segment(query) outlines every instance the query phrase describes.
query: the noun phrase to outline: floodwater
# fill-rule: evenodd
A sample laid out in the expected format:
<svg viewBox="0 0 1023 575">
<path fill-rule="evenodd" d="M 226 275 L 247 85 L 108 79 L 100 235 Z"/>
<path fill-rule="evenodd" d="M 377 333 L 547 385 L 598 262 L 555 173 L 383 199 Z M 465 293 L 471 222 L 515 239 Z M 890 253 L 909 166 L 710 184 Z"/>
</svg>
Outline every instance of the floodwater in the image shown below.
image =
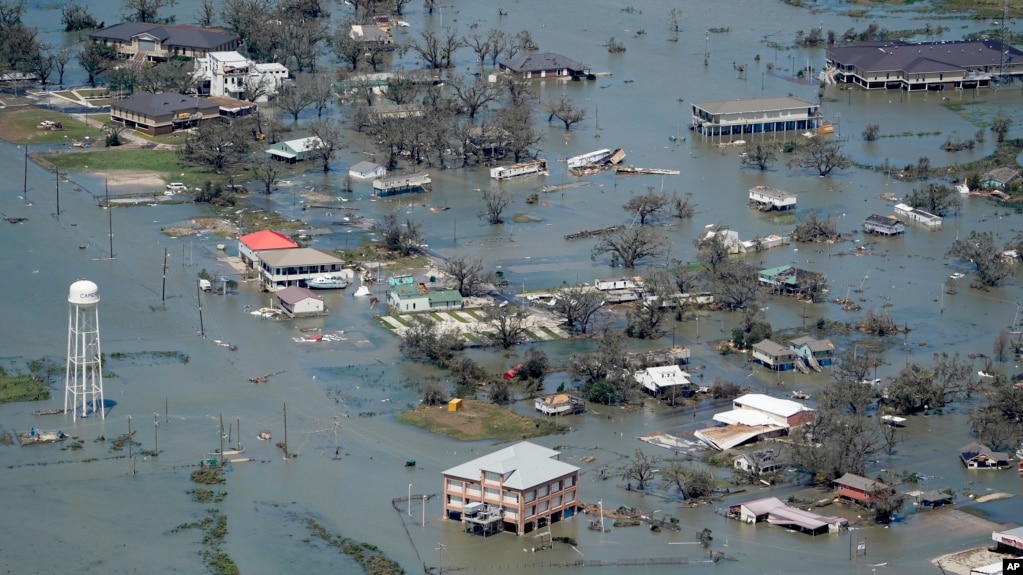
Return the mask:
<svg viewBox="0 0 1023 575">
<path fill-rule="evenodd" d="M 537 439 L 583 469 L 580 500 L 679 516 L 682 531 L 656 534 L 639 527 L 590 532 L 585 515 L 553 526 L 553 535 L 574 537 L 579 545 L 535 553 L 533 537 L 470 537 L 442 518 L 438 499 L 392 507 L 393 498 L 440 492 L 440 471 L 498 447 L 489 442 L 463 443 L 400 425 L 392 417 L 416 402 L 419 381 L 442 373 L 401 359 L 396 339 L 376 324 L 367 302 L 344 293 L 326 295 L 330 316 L 296 322 L 261 321 L 246 312 L 268 302 L 248 284 L 224 296 L 202 295 L 201 316 L 194 282 L 202 269 L 226 276 L 232 271 L 216 260 L 222 237 L 165 238 L 158 229 L 208 212 L 205 206 L 185 204 L 103 211 L 95 206 L 103 181 L 81 173 L 62 183 L 58 218 L 53 174 L 28 166 L 29 207 L 21 192 L 22 149 L 1 144 L 0 171 L 9 175 L 0 203 L 4 215 L 30 218 L 22 225 L 0 224 L 5 284 L 2 366 L 23 370 L 25 361 L 47 356 L 62 364 L 66 349 L 66 295 L 69 284 L 82 277 L 98 283 L 109 414 L 105 420 L 33 416 L 35 409 L 62 406 L 59 385 L 50 402 L 0 405 L 0 429 L 59 428 L 83 441 L 79 452 L 52 446 L 0 449 L 0 478 L 5 500 L 0 565 L 11 572 L 194 572 L 202 570 L 198 532 L 173 528 L 201 517 L 209 505 L 191 502 L 189 474 L 205 453 L 219 447 L 219 428 L 240 421 L 242 442 L 256 462 L 232 467 L 219 508 L 229 519 L 224 549 L 245 573 L 356 571 L 357 565 L 310 540 L 302 519 L 313 516 L 331 530 L 378 546 L 411 573 L 441 563 L 471 571 L 534 572 L 541 562 L 687 556 L 693 573 L 882 572 L 933 573 L 928 558 L 989 542 L 991 526 L 946 521 L 942 512 L 914 514 L 894 525 L 812 538 L 765 525 L 749 526 L 725 520 L 713 507 L 689 508 L 674 499 L 624 490 L 617 479 L 600 481 L 599 469 L 621 466 L 637 448 L 658 452 L 634 438 L 649 431 L 697 427 L 721 406 L 702 405 L 697 418 L 652 403 L 629 414 L 597 406 L 570 421 L 571 434 Z M 528 215 L 534 222 L 489 226 L 479 219 L 479 189 L 492 185 L 485 170 L 432 170 L 434 192 L 373 202 L 364 183 L 344 205 L 371 219 L 393 210 L 422 223 L 430 248 L 442 254 L 482 256 L 489 269 L 504 271 L 513 291 L 541 289 L 623 273 L 590 258 L 591 241 L 562 241 L 572 231 L 628 222 L 620 204 L 647 187 L 694 195 L 698 211 L 691 221 L 658 223 L 673 241 L 669 259 L 694 260 L 692 240 L 706 224 L 723 223 L 743 237 L 788 232 L 810 209 L 833 215 L 853 240 L 864 217 L 892 210 L 878 195 L 904 196 L 914 187 L 877 173 L 848 170 L 827 178 L 779 164 L 764 172 L 740 168 L 736 149 L 720 148 L 687 132 L 690 101 L 789 94 L 815 99 L 817 87 L 792 78 L 792 68 L 807 60 L 822 65 L 822 51 L 768 49 L 763 38 L 789 43 L 798 28 L 861 29 L 871 21 L 838 15 L 845 3 L 823 2 L 818 12 L 753 0 L 685 5 L 680 42 L 667 42 L 667 2 L 643 2 L 627 13 L 615 2 L 553 3 L 522 0 L 503 4 L 507 17 L 487 3 L 453 3 L 431 19 L 412 4 L 404 36 L 428 26 L 530 29 L 541 49 L 560 52 L 611 74 L 592 82 L 539 84 L 544 97 L 565 94 L 590 111 L 589 119 L 568 134 L 552 124 L 543 154 L 554 167 L 550 175 L 503 184 L 516 198 L 507 213 Z M 904 237 L 876 240 L 868 256 L 851 255 L 854 240 L 821 251 L 813 246 L 788 246 L 747 257 L 767 267 L 791 263 L 827 274 L 833 298 L 855 288 L 864 310 L 884 307 L 912 332 L 890 345 L 876 376 L 892 375 L 909 360 L 927 364 L 932 352 L 989 353 L 996 333 L 1014 323 L 1020 280 L 983 293 L 961 285 L 958 294 L 941 296 L 940 286 L 948 274 L 968 267 L 942 258 L 953 239 L 972 230 L 994 230 L 1004 242 L 1021 227 L 1021 217 L 983 199 L 967 198 L 961 214 L 934 232 L 910 226 Z M 928 155 L 934 165 L 954 165 L 992 150 L 991 138 L 969 154 L 946 154 L 937 147 L 951 134 L 970 138 L 978 127 L 942 106 L 941 96 L 830 90 L 823 109 L 858 162 L 903 166 Z M 955 405 L 940 415 L 911 417 L 897 452 L 868 466 L 872 475 L 887 469 L 926 474 L 922 488 L 1015 493 L 1014 499 L 974 506 L 997 523 L 1018 522 L 1023 513 L 1016 473 L 967 473 L 958 462 L 956 448 L 971 441 L 966 416 L 977 400 Z M 771 374 L 718 355 L 707 343 L 725 336 L 737 317 L 708 313 L 699 320 L 676 324 L 661 341 L 634 345 L 688 344 L 706 382 L 718 375 L 769 393 L 818 390 L 828 375 Z M 523 202 L 538 186 L 575 182 L 555 160 L 602 147 L 623 147 L 635 166 L 680 169 L 681 176 L 587 177 L 591 185 L 542 195 L 539 206 Z M 831 303 L 808 306 L 769 296 L 761 302 L 775 329 L 813 326 L 820 317 L 843 322 L 859 318 Z M 747 189 L 760 183 L 800 193 L 796 216 L 766 216 L 746 208 Z M 944 96 L 968 102 L 971 114 L 1020 113 L 1019 87 Z M 283 192 L 254 201 L 319 227 L 339 220 L 338 210 L 301 210 L 301 196 Z M 337 188 L 342 168 L 367 156 L 358 134 L 331 174 L 304 173 L 298 187 Z M 127 433 L 129 421 L 143 450 L 159 445 L 160 457 L 131 459 L 94 439 Z M 58 45 L 71 39 L 53 28 L 55 12 L 33 7 L 25 19 Z M 373 240 L 362 232 L 332 225 L 339 233 L 315 238 L 314 247 L 329 248 Z M 714 547 L 732 560 L 712 566 L 694 541 L 704 527 L 714 530 Z M 928 21 L 909 12 L 876 13 L 888 28 L 918 28 Z M 504 371 L 524 349 L 511 353 L 472 352 L 492 372 Z M 302 327 L 318 327 L 335 341 L 314 344 L 294 342 Z M 864 144 L 858 135 L 868 123 L 878 123 L 886 135 L 911 134 Z M 934 20 L 951 27 L 949 39 L 986 24 L 972 20 Z M 283 438 L 286 403 L 289 448 L 300 455 L 286 464 L 273 444 Z M 581 347 L 560 342 L 543 346 L 556 364 Z M 721 505 L 769 494 L 787 498 L 793 487 L 727 496 Z M 849 561 L 850 540 L 868 540 L 868 557 Z M 602 45 L 612 36 L 626 44 L 626 54 L 609 55 Z M 458 73 L 476 68 L 467 51 L 458 58 Z M 186 22 L 196 3 L 184 0 L 175 8 Z M 255 439 L 261 428 L 274 432 L 270 443 Z M 255 385 L 248 378 L 274 373 L 268 382 Z M 665 573 L 678 567 L 647 567 L 642 572 Z M 746 79 L 737 74 L 732 62 L 749 67 Z M 732 26 L 728 33 L 704 33 L 718 26 Z M 849 349 L 849 338 L 834 337 L 840 348 Z M 114 8 L 98 18 L 118 21 Z M 1014 362 L 995 367 L 1015 374 Z M 165 298 L 162 273 L 168 249 Z"/>
</svg>

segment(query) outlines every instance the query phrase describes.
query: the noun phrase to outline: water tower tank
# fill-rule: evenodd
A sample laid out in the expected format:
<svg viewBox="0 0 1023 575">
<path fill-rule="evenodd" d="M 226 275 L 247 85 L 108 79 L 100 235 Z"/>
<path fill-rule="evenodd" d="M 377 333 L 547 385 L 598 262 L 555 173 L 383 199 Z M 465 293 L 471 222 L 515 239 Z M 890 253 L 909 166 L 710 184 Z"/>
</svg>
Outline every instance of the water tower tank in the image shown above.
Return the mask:
<svg viewBox="0 0 1023 575">
<path fill-rule="evenodd" d="M 69 303 L 81 306 L 86 306 L 95 304 L 100 301 L 97 284 L 91 281 L 85 280 L 79 280 L 70 285 L 68 299 Z"/>
</svg>

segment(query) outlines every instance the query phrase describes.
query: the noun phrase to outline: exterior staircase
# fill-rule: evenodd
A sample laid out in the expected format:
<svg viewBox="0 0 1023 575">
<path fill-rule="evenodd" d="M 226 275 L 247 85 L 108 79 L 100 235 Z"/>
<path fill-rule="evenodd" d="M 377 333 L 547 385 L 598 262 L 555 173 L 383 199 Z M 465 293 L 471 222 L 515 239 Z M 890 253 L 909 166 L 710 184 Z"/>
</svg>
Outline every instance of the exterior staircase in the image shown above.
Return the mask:
<svg viewBox="0 0 1023 575">
<path fill-rule="evenodd" d="M 130 65 L 130 69 L 134 71 L 140 70 L 149 55 L 149 51 L 141 50 L 136 52 L 131 60 Z"/>
<path fill-rule="evenodd" d="M 819 363 L 811 352 L 805 359 L 810 368 L 817 372 L 821 372 L 822 368 Z"/>
<path fill-rule="evenodd" d="M 810 370 L 804 362 L 804 359 L 800 356 L 796 356 L 793 364 L 796 370 L 804 374 L 809 373 Z"/>
</svg>

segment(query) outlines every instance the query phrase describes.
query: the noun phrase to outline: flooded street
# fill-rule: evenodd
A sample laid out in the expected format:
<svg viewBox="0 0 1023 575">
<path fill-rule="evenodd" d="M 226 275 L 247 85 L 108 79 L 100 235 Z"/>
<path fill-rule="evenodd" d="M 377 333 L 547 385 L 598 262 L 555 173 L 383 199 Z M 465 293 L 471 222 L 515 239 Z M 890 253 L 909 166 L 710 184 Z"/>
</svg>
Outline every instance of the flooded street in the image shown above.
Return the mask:
<svg viewBox="0 0 1023 575">
<path fill-rule="evenodd" d="M 29 220 L 0 226 L 5 297 L 0 366 L 12 373 L 45 356 L 63 367 L 67 351 L 67 286 L 82 277 L 99 284 L 107 419 L 32 415 L 38 409 L 62 406 L 62 369 L 49 401 L 0 405 L 0 432 L 58 428 L 82 442 L 77 451 L 66 444 L 0 448 L 4 535 L 0 540 L 0 566 L 11 573 L 148 573 L 204 571 L 199 531 L 174 528 L 197 520 L 210 505 L 191 501 L 189 473 L 220 444 L 220 417 L 255 461 L 230 467 L 219 510 L 229 518 L 224 548 L 243 573 L 358 573 L 356 562 L 311 538 L 304 519 L 313 518 L 336 533 L 377 546 L 412 574 L 428 566 L 518 574 L 548 572 L 550 563 L 686 557 L 686 573 L 777 574 L 797 572 L 930 574 L 932 557 L 990 543 L 991 525 L 908 508 L 906 517 L 892 525 L 812 537 L 765 524 L 745 525 L 722 516 L 729 504 L 765 496 L 822 499 L 832 492 L 789 486 L 728 494 L 717 505 L 691 508 L 679 500 L 627 491 L 618 476 L 602 481 L 600 472 L 623 466 L 638 448 L 665 458 L 673 454 L 635 439 L 646 432 L 703 428 L 724 402 L 701 404 L 697 415 L 651 401 L 633 412 L 596 405 L 566 420 L 570 433 L 536 439 L 581 468 L 580 501 L 680 517 L 681 531 L 654 533 L 644 526 L 594 531 L 586 514 L 552 526 L 552 535 L 574 538 L 578 545 L 537 552 L 533 536 L 470 537 L 441 513 L 441 471 L 501 447 L 489 442 L 461 442 L 398 423 L 393 416 L 416 404 L 423 379 L 450 375 L 402 358 L 398 340 L 374 318 L 384 311 L 347 290 L 325 295 L 329 316 L 288 322 L 262 320 L 248 312 L 270 302 L 251 282 L 223 296 L 195 293 L 199 272 L 230 278 L 235 272 L 217 258 L 237 254 L 237 241 L 208 234 L 171 240 L 159 230 L 211 212 L 208 206 L 190 203 L 105 210 L 96 206 L 104 181 L 85 173 L 60 184 L 61 215 L 57 218 L 54 174 L 28 164 L 28 202 L 22 193 L 23 148 L 0 142 L 0 213 Z M 354 134 L 329 175 L 313 169 L 273 196 L 253 195 L 251 203 L 335 232 L 312 239 L 312 247 L 333 249 L 375 240 L 373 234 L 339 224 L 345 208 L 372 220 L 393 212 L 421 223 L 430 249 L 445 256 L 482 256 L 488 271 L 502 270 L 513 294 L 624 274 L 589 256 L 593 240 L 564 241 L 568 233 L 629 222 L 621 204 L 647 188 L 694 195 L 696 216 L 656 224 L 671 238 L 671 254 L 634 270 L 639 274 L 672 261 L 696 261 L 693 239 L 709 224 L 724 224 L 746 238 L 787 233 L 812 210 L 834 216 L 847 241 L 831 246 L 792 244 L 741 257 L 763 268 L 791 264 L 827 275 L 830 300 L 854 290 L 862 312 L 765 295 L 761 303 L 773 328 L 811 334 L 818 319 L 855 323 L 868 309 L 887 310 L 909 333 L 889 341 L 875 377 L 894 376 L 907 361 L 928 365 L 934 352 L 990 354 L 996 333 L 1013 327 L 1020 297 L 1020 275 L 989 291 L 972 290 L 963 279 L 956 294 L 940 294 L 945 279 L 970 267 L 943 256 L 955 239 L 973 231 L 994 231 L 1002 244 L 1023 228 L 1023 216 L 985 198 L 967 197 L 960 213 L 934 232 L 909 224 L 904 236 L 877 239 L 859 231 L 867 215 L 893 213 L 882 193 L 902 198 L 920 184 L 853 167 L 823 178 L 780 161 L 764 172 L 740 166 L 739 151 L 688 131 L 692 102 L 789 94 L 817 101 L 817 84 L 794 79 L 793 67 L 824 64 L 823 50 L 774 50 L 763 39 L 791 45 L 797 29 L 862 29 L 877 17 L 889 29 L 918 28 L 928 21 L 912 12 L 872 12 L 872 19 L 842 17 L 846 2 L 818 2 L 814 12 L 762 0 L 686 4 L 679 42 L 667 42 L 668 2 L 637 2 L 632 13 L 607 0 L 585 3 L 516 0 L 502 4 L 450 2 L 443 10 L 443 26 L 530 30 L 542 50 L 562 53 L 608 75 L 589 82 L 538 82 L 542 98 L 564 94 L 589 110 L 587 119 L 568 133 L 551 123 L 542 155 L 550 161 L 550 174 L 501 183 L 515 198 L 506 213 L 529 223 L 485 224 L 479 190 L 495 185 L 485 169 L 431 170 L 432 193 L 375 200 L 369 183 L 357 183 L 349 201 L 303 211 L 301 189 L 337 190 L 348 165 L 370 157 L 361 134 Z M 972 151 L 950 154 L 938 149 L 947 136 L 972 137 L 978 128 L 966 116 L 1021 115 L 1020 86 L 942 95 L 828 89 L 823 111 L 857 163 L 902 167 L 927 155 L 935 167 L 970 162 L 994 150 L 994 134 Z M 967 472 L 956 450 L 973 440 L 967 418 L 979 397 L 927 416 L 910 416 L 897 452 L 867 465 L 871 477 L 885 469 L 927 475 L 919 489 L 956 489 L 961 508 L 972 494 L 1011 493 L 1013 498 L 970 506 L 973 512 L 1000 524 L 1018 524 L 1023 516 L 1023 480 L 1014 472 Z M 759 392 L 788 396 L 796 388 L 816 394 L 830 374 L 772 373 L 712 348 L 741 319 L 735 314 L 708 312 L 695 321 L 673 323 L 659 342 L 628 342 L 637 349 L 688 344 L 703 382 L 719 376 Z M 625 149 L 627 165 L 681 170 L 678 176 L 569 176 L 563 159 L 602 147 Z M 798 193 L 795 215 L 766 214 L 747 208 L 748 189 L 760 184 Z M 506 353 L 474 350 L 469 355 L 496 374 L 521 361 L 525 348 Z M 442 22 L 412 2 L 398 41 Z M 69 41 L 53 27 L 54 11 L 32 7 L 25 20 L 53 42 Z M 129 457 L 109 444 L 130 426 L 141 449 L 159 448 L 159 457 Z M 556 366 L 592 343 L 539 344 Z M 986 21 L 942 19 L 948 40 L 986 26 Z M 727 559 L 714 565 L 696 540 L 707 527 Z M 540 204 L 524 203 L 541 186 L 579 182 L 587 186 L 540 194 Z M 868 556 L 849 560 L 850 542 L 866 539 Z M 470 50 L 463 51 L 453 74 L 475 70 Z M 889 136 L 867 143 L 859 135 L 869 123 Z M 325 341 L 299 344 L 303 328 L 318 328 Z M 187 23 L 198 2 L 182 0 L 174 11 Z M 603 46 L 612 35 L 626 44 L 625 54 L 611 55 Z M 679 565 L 643 566 L 631 572 L 678 573 Z M 963 116 L 945 107 L 941 95 L 967 103 Z M 855 518 L 858 510 L 832 505 L 820 511 Z M 285 407 L 291 462 L 282 461 Z M 842 351 L 861 336 L 830 335 Z M 1019 366 L 1007 361 L 994 368 L 1012 376 Z M 556 373 L 547 379 L 547 391 L 568 378 Z M 398 504 L 409 492 L 434 498 Z M 514 409 L 531 414 L 532 402 L 520 401 Z M 630 572 L 622 567 L 571 571 Z M 271 430 L 272 441 L 257 440 L 259 430 Z M 338 21 L 349 8 L 332 3 Z M 96 18 L 119 21 L 114 9 Z M 1008 137 L 1023 135 L 1018 120 Z M 249 378 L 275 374 L 256 385 Z"/>
</svg>

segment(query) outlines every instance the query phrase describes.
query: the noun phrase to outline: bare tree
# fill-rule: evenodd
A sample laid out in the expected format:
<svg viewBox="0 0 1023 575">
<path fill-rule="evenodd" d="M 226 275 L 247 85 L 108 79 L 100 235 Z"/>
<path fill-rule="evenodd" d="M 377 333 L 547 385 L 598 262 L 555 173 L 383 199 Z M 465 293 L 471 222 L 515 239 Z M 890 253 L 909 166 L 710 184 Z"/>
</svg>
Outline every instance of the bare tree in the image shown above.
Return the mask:
<svg viewBox="0 0 1023 575">
<path fill-rule="evenodd" d="M 311 133 L 318 138 L 311 149 L 320 162 L 324 173 L 330 171 L 330 167 L 336 153 L 347 146 L 340 121 L 332 118 L 320 118 L 310 128 Z"/>
<path fill-rule="evenodd" d="M 420 41 L 411 43 L 411 49 L 416 52 L 428 67 L 435 69 L 451 67 L 453 53 L 464 45 L 464 40 L 459 37 L 456 32 L 450 31 L 440 37 L 431 30 L 423 30 Z"/>
<path fill-rule="evenodd" d="M 571 100 L 564 96 L 562 96 L 556 99 L 548 100 L 544 103 L 544 109 L 549 113 L 548 122 L 556 118 L 563 123 L 566 131 L 570 130 L 571 126 L 584 120 L 586 116 L 586 109 L 577 107 Z"/>
<path fill-rule="evenodd" d="M 712 230 L 703 233 L 695 239 L 693 243 L 697 250 L 697 260 L 709 266 L 709 270 L 712 275 L 716 274 L 718 266 L 727 259 L 731 252 L 731 246 L 728 240 L 728 228 L 721 225 L 715 225 Z"/>
<path fill-rule="evenodd" d="M 504 155 L 511 156 L 516 163 L 531 157 L 535 157 L 545 140 L 545 134 L 534 127 L 532 120 L 532 109 L 527 105 L 514 105 L 497 110 L 496 126 L 505 136 L 504 145 L 505 143 Z"/>
<path fill-rule="evenodd" d="M 668 241 L 663 234 L 649 227 L 643 226 L 633 226 L 606 233 L 601 235 L 591 252 L 591 259 L 595 260 L 603 255 L 610 254 L 612 266 L 620 265 L 626 268 L 633 268 L 639 260 L 649 257 L 656 257 L 663 254 L 668 245 Z"/>
<path fill-rule="evenodd" d="M 89 43 L 77 53 L 77 60 L 82 69 L 88 76 L 88 81 L 92 87 L 96 87 L 96 77 L 108 69 L 114 56 L 112 50 L 104 45 Z"/>
<path fill-rule="evenodd" d="M 122 7 L 129 12 L 128 20 L 136 22 L 156 23 L 161 21 L 158 15 L 159 10 L 177 5 L 177 0 L 123 0 Z M 172 22 L 173 17 L 169 18 Z"/>
<path fill-rule="evenodd" d="M 478 32 L 474 32 L 463 39 L 466 45 L 470 47 L 474 53 L 480 65 L 481 65 L 486 61 L 487 55 L 491 52 L 490 40 L 489 36 L 483 36 Z"/>
<path fill-rule="evenodd" d="M 851 159 L 843 153 L 841 143 L 836 141 L 829 141 L 819 138 L 813 138 L 797 148 L 795 158 L 789 162 L 790 167 L 794 166 L 817 170 L 821 178 L 829 175 L 836 169 L 845 169 L 852 165 Z"/>
<path fill-rule="evenodd" d="M 695 202 L 693 202 L 691 193 L 687 192 L 681 196 L 673 193 L 669 203 L 671 216 L 680 219 L 687 219 L 693 217 L 695 210 Z"/>
<path fill-rule="evenodd" d="M 993 342 L 993 349 L 996 360 L 1000 362 L 1006 361 L 1010 356 L 1012 349 L 1011 335 L 1005 330 L 1001 330 Z"/>
<path fill-rule="evenodd" d="M 224 124 L 217 122 L 203 122 L 193 129 L 184 143 L 178 150 L 179 157 L 184 161 L 194 165 L 207 166 L 219 173 L 232 172 L 246 160 L 252 148 L 251 128 L 244 121 L 237 121 L 230 124 Z"/>
<path fill-rule="evenodd" d="M 525 337 L 528 331 L 526 321 L 530 315 L 524 310 L 515 305 L 506 305 L 504 306 L 491 306 L 484 309 L 484 317 L 481 323 L 481 338 L 493 345 L 507 349 L 521 342 Z"/>
<path fill-rule="evenodd" d="M 476 76 L 469 84 L 460 79 L 454 79 L 450 83 L 464 112 L 472 119 L 490 103 L 496 101 L 499 96 L 498 88 L 484 79 L 480 76 Z"/>
<path fill-rule="evenodd" d="M 862 133 L 862 137 L 864 141 L 874 141 L 878 139 L 880 135 L 880 126 L 877 124 L 868 124 L 865 128 Z"/>
<path fill-rule="evenodd" d="M 454 281 L 456 290 L 464 296 L 474 296 L 480 293 L 485 279 L 483 273 L 483 258 L 471 258 L 464 256 L 458 256 L 442 261 L 442 271 Z"/>
<path fill-rule="evenodd" d="M 57 84 L 62 87 L 63 84 L 63 80 L 67 64 L 71 61 L 72 53 L 68 48 L 63 48 L 54 52 L 53 57 L 54 69 L 57 74 L 58 79 Z"/>
<path fill-rule="evenodd" d="M 216 9 L 213 0 L 201 0 L 195 18 L 198 25 L 205 28 L 213 27 L 216 17 Z"/>
<path fill-rule="evenodd" d="M 750 305 L 756 300 L 758 295 L 759 281 L 756 268 L 738 260 L 727 260 L 719 263 L 716 269 L 710 276 L 708 287 L 713 294 L 716 302 L 732 310 L 741 309 Z"/>
<path fill-rule="evenodd" d="M 647 191 L 643 194 L 633 196 L 623 205 L 623 209 L 639 218 L 640 226 L 646 223 L 647 218 L 662 211 L 669 202 L 669 198 L 665 194 L 658 192 L 652 187 L 647 187 Z"/>
<path fill-rule="evenodd" d="M 317 117 L 322 118 L 323 112 L 329 108 L 333 100 L 334 95 L 333 88 L 329 79 L 322 76 L 316 76 L 309 87 L 313 107 L 317 110 Z"/>
<path fill-rule="evenodd" d="M 605 301 L 602 293 L 587 286 L 571 286 L 565 285 L 553 291 L 554 300 L 552 306 L 552 311 L 561 317 L 570 330 L 587 333 L 591 323 Z"/>
<path fill-rule="evenodd" d="M 264 161 L 257 161 L 250 164 L 249 169 L 253 174 L 264 186 L 265 193 L 270 196 L 279 176 L 279 168 L 275 162 L 268 155 Z"/>
<path fill-rule="evenodd" d="M 351 32 L 354 21 L 350 20 L 346 20 L 338 24 L 332 32 L 328 40 L 328 43 L 338 62 L 346 65 L 353 71 L 357 70 L 359 63 L 363 60 L 366 50 L 364 43 L 352 37 Z"/>
<path fill-rule="evenodd" d="M 278 92 L 276 100 L 277 107 L 292 116 L 293 121 L 297 122 L 300 114 L 313 103 L 314 97 L 311 91 L 303 85 L 297 83 L 293 85 L 284 87 Z"/>
<path fill-rule="evenodd" d="M 511 203 L 511 196 L 507 191 L 501 188 L 490 188 L 482 192 L 482 197 L 484 204 L 484 211 L 479 215 L 487 219 L 488 223 L 493 224 L 499 224 L 503 223 L 502 214 L 504 210 Z"/>
<path fill-rule="evenodd" d="M 770 164 L 776 161 L 777 157 L 777 147 L 771 144 L 748 142 L 744 146 L 744 151 L 740 158 L 743 165 L 753 166 L 757 167 L 762 171 L 766 170 Z"/>
<path fill-rule="evenodd" d="M 646 484 L 654 478 L 660 459 L 655 456 L 647 456 L 641 449 L 637 449 L 633 458 L 623 472 L 623 478 L 628 484 L 630 491 L 634 481 L 639 491 L 645 491 Z"/>
<path fill-rule="evenodd" d="M 536 99 L 537 95 L 532 83 L 520 77 L 508 74 L 501 77 L 499 81 L 510 100 L 512 107 L 521 106 L 526 105 Z"/>
</svg>

